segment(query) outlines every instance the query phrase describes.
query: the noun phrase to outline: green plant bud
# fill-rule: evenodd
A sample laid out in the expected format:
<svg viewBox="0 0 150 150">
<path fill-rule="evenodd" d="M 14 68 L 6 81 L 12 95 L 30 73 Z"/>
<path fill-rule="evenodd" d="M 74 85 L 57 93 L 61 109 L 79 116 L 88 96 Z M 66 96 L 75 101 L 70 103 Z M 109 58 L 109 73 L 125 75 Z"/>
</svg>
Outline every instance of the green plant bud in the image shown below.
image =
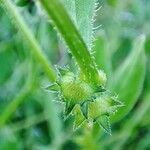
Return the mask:
<svg viewBox="0 0 150 150">
<path fill-rule="evenodd" d="M 61 83 L 60 81 L 61 92 L 63 96 L 66 100 L 67 101 L 72 101 L 72 103 L 76 103 L 75 104 L 84 102 L 84 101 L 89 99 L 92 95 L 93 94 L 93 90 L 91 86 L 88 83 L 80 81 L 80 80 L 75 77 L 73 73 L 70 72 L 68 73 L 64 76 L 62 78 Z"/>
<path fill-rule="evenodd" d="M 81 73 L 78 78 L 73 72 L 70 72 L 68 68 L 57 68 L 59 72 L 58 71 L 59 76 L 58 80 L 53 84 L 49 86 L 46 88 L 48 90 L 61 93 L 59 94 L 61 101 L 65 103 L 64 115 L 66 120 L 68 118 L 70 114 L 74 114 L 74 130 L 78 129 L 85 121 L 85 124 L 90 123 L 97 122 L 101 128 L 102 127 L 107 133 L 111 134 L 109 118 L 110 115 L 114 114 L 117 110 L 117 108 L 122 106 L 121 102 L 117 101 L 117 97 L 113 96 L 108 92 L 106 90 L 104 86 L 106 81 L 106 76 L 104 72 L 103 71 L 99 71 L 99 79 L 100 83 L 98 87 L 96 84 L 96 86 L 90 83 L 83 79 Z"/>
<path fill-rule="evenodd" d="M 88 118 L 93 119 L 95 119 L 103 115 L 105 115 L 109 116 L 113 114 L 117 111 L 117 108 L 122 106 L 121 102 L 117 101 L 115 97 L 105 94 L 99 96 L 94 100 L 96 101 L 90 102 L 89 101 L 88 110 Z"/>
<path fill-rule="evenodd" d="M 29 0 L 15 0 L 16 5 L 21 6 L 21 7 L 26 6 L 29 2 Z"/>
<path fill-rule="evenodd" d="M 70 72 L 66 72 L 65 75 L 64 74 L 61 78 L 60 76 L 60 82 L 59 80 L 60 85 L 62 85 L 66 83 L 73 83 L 75 81 L 75 77 L 74 73 Z"/>
</svg>

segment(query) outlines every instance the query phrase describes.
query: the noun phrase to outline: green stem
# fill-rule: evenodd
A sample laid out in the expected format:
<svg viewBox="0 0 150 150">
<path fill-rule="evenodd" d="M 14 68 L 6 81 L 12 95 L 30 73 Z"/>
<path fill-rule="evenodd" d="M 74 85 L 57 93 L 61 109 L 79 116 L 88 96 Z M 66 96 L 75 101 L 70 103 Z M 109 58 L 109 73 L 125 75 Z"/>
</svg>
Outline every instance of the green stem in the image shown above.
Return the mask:
<svg viewBox="0 0 150 150">
<path fill-rule="evenodd" d="M 80 68 L 82 73 L 84 74 L 86 79 L 90 82 L 96 84 L 98 84 L 98 79 L 99 77 L 95 62 L 92 58 L 88 49 L 81 36 L 73 23 L 70 18 L 63 6 L 58 0 L 50 0 L 52 1 L 46 0 L 39 0 L 39 1 L 55 25 L 56 27 L 59 31 L 70 49 L 78 64 Z"/>
<path fill-rule="evenodd" d="M 43 67 L 44 70 L 48 77 L 50 81 L 54 81 L 56 80 L 56 76 L 52 66 L 49 62 L 46 57 L 43 53 L 41 49 L 33 35 L 30 33 L 32 33 L 29 29 L 29 28 L 26 24 L 22 17 L 17 10 L 17 9 L 12 3 L 10 0 L 0 0 L 0 4 L 4 5 L 3 6 L 3 7 L 8 15 L 12 20 L 12 21 L 15 25 L 21 32 L 24 38 L 26 39 L 27 43 L 29 46 L 31 50 L 33 55 Z"/>
</svg>

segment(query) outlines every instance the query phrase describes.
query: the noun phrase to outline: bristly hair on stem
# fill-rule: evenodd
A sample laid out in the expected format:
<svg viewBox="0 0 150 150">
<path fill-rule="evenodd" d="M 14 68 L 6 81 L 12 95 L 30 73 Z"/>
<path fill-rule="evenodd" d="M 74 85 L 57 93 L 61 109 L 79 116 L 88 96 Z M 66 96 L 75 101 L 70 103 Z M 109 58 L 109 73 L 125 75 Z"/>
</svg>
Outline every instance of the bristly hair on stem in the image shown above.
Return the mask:
<svg viewBox="0 0 150 150">
<path fill-rule="evenodd" d="M 68 14 L 64 8 L 61 2 L 55 0 L 51 0 L 51 3 L 48 2 L 48 0 L 39 0 L 39 1 L 43 7 L 47 14 L 53 22 L 56 27 L 61 34 L 69 48 L 76 60 L 80 69 L 80 70 L 88 82 L 89 82 L 96 85 L 99 84 L 99 73 L 94 60 L 92 59 L 89 51 L 84 41 L 74 24 L 70 18 Z"/>
</svg>

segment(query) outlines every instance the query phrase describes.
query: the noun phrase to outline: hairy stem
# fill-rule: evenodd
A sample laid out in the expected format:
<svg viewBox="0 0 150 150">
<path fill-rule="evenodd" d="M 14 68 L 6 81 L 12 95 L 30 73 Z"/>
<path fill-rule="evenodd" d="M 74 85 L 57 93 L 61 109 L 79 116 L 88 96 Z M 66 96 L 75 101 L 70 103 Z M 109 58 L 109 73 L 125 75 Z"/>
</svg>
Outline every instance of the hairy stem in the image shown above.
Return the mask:
<svg viewBox="0 0 150 150">
<path fill-rule="evenodd" d="M 73 23 L 69 17 L 69 16 L 61 3 L 57 0 L 50 0 L 52 1 L 46 0 L 39 0 L 39 1 L 51 19 L 58 30 L 61 34 L 76 60 L 82 73 L 84 74 L 86 79 L 90 82 L 94 84 L 97 84 L 98 78 L 98 71 L 96 67 L 95 61 L 92 58 L 88 49 L 81 36 Z"/>
</svg>

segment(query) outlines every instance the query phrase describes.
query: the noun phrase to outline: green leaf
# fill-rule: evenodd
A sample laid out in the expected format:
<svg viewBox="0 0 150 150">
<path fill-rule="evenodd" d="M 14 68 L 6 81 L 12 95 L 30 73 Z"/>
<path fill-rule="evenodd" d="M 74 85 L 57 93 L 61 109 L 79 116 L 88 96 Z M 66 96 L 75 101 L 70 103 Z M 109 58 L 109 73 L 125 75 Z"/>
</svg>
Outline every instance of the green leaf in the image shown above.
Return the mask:
<svg viewBox="0 0 150 150">
<path fill-rule="evenodd" d="M 76 22 L 76 11 L 75 4 L 75 0 L 61 0 L 65 7 L 72 20 L 74 21 L 75 24 Z"/>
<path fill-rule="evenodd" d="M 117 121 L 123 118 L 133 107 L 137 101 L 142 89 L 144 80 L 145 72 L 145 58 L 144 47 L 145 37 L 146 36 L 142 35 L 135 39 L 133 46 L 133 49 L 129 55 L 124 62 L 124 63 L 119 66 L 114 75 L 114 82 L 111 87 L 119 96 L 119 99 L 123 102 L 125 106 L 121 108 L 118 112 L 112 119 L 112 121 Z"/>
<path fill-rule="evenodd" d="M 85 42 L 89 50 L 91 50 L 92 46 L 93 36 L 93 22 L 96 10 L 95 9 L 97 3 L 95 2 L 98 0 L 70 0 L 62 0 L 63 3 L 66 9 L 74 22 Z"/>
<path fill-rule="evenodd" d="M 75 0 L 76 16 L 76 20 L 79 31 L 83 38 L 89 50 L 91 50 L 92 46 L 93 36 L 93 21 L 95 13 L 96 1 L 98 0 Z"/>
</svg>

